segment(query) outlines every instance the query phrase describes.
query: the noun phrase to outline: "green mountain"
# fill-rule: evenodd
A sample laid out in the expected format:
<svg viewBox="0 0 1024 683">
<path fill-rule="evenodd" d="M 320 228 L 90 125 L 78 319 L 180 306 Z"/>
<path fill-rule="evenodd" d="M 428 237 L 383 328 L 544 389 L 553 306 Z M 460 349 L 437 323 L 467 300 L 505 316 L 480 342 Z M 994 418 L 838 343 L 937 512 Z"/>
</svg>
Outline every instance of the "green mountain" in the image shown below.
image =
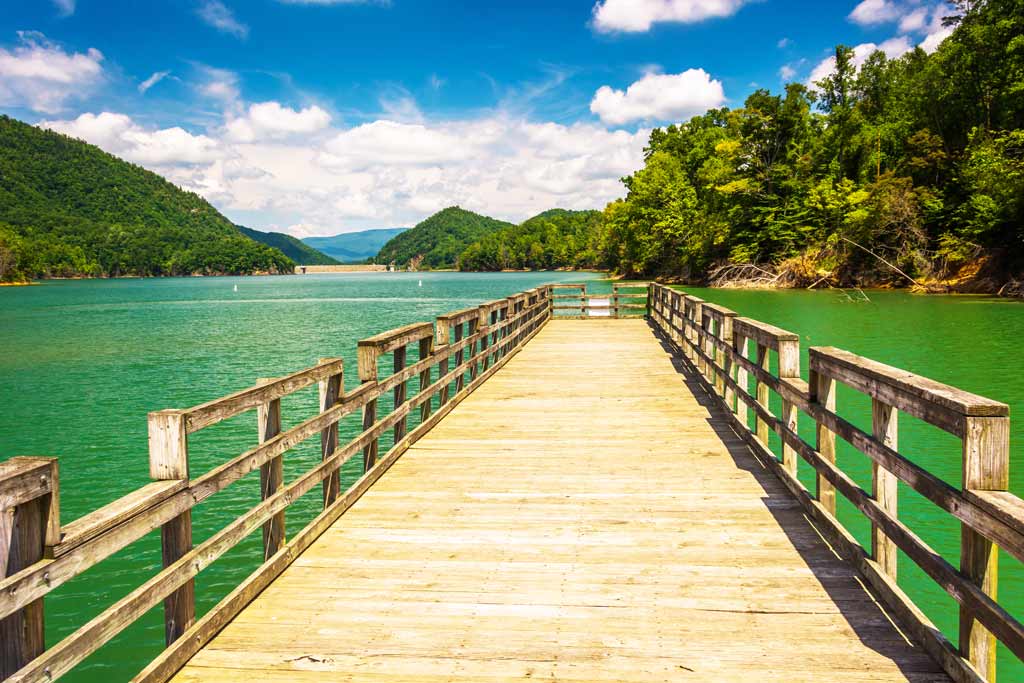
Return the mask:
<svg viewBox="0 0 1024 683">
<path fill-rule="evenodd" d="M 468 246 L 459 256 L 458 264 L 461 271 L 498 271 L 507 269 L 551 270 L 561 268 L 588 268 L 597 266 L 602 213 L 596 210 L 578 211 L 551 209 L 529 219 L 518 225 L 513 225 L 489 234 Z"/>
<path fill-rule="evenodd" d="M 435 268 L 454 267 L 458 257 L 466 247 L 492 233 L 512 225 L 512 224 L 467 211 L 456 206 L 447 208 L 429 217 L 411 229 L 393 238 L 383 246 L 376 258 L 378 263 L 388 263 L 393 261 L 401 267 L 411 263 L 418 267 Z"/>
<path fill-rule="evenodd" d="M 326 237 L 311 237 L 303 239 L 304 243 L 343 263 L 358 263 L 374 257 L 389 240 L 410 228 L 386 228 L 347 233 Z"/>
<path fill-rule="evenodd" d="M 106 153 L 92 145 L 0 115 L 0 280 L 19 280 L 27 277 L 214 274 L 244 274 L 256 272 L 293 272 L 295 263 L 280 251 L 256 242 L 241 234 L 231 222 L 197 194 L 182 190 L 158 175 Z"/>
<path fill-rule="evenodd" d="M 264 232 L 240 226 L 236 226 L 241 233 L 256 241 L 279 250 L 299 265 L 337 265 L 339 261 L 306 244 L 297 238 L 287 234 L 276 232 Z"/>
</svg>

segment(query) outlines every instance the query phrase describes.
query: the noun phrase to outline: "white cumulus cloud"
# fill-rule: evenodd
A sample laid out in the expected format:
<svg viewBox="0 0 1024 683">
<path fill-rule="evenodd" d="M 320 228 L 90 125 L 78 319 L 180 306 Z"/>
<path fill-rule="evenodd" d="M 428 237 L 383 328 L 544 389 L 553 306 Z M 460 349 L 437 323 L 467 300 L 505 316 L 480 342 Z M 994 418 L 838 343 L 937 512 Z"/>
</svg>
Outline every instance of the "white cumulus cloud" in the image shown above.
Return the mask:
<svg viewBox="0 0 1024 683">
<path fill-rule="evenodd" d="M 619 125 L 638 120 L 664 121 L 685 119 L 722 105 L 725 99 L 721 81 L 715 80 L 702 69 L 690 69 L 678 74 L 649 73 L 630 85 L 625 91 L 603 86 L 597 90 L 590 105 L 591 111 L 599 116 L 602 121 L 611 125 Z"/>
<path fill-rule="evenodd" d="M 146 129 L 136 123 L 128 115 L 106 112 L 98 114 L 86 113 L 72 120 L 53 120 L 40 122 L 39 126 L 84 140 L 120 157 L 139 164 L 149 166 L 206 164 L 222 158 L 224 154 L 219 142 L 205 135 L 194 135 L 178 127 L 159 129 Z"/>
<path fill-rule="evenodd" d="M 853 22 L 863 26 L 869 26 L 887 23 L 899 19 L 902 13 L 896 3 L 889 0 L 862 0 L 847 17 Z"/>
<path fill-rule="evenodd" d="M 896 24 L 900 33 L 904 35 L 913 34 L 924 35 L 918 44 L 926 53 L 934 52 L 942 41 L 952 33 L 953 28 L 941 25 L 943 17 L 955 13 L 955 8 L 943 0 L 935 4 L 923 3 L 919 0 L 862 0 L 847 17 L 855 23 L 865 26 L 875 26 L 885 24 Z"/>
<path fill-rule="evenodd" d="M 293 135 L 309 134 L 328 128 L 331 118 L 328 112 L 315 105 L 298 110 L 283 106 L 274 100 L 250 105 L 244 116 L 232 119 L 227 124 L 228 139 L 240 142 L 252 142 L 259 139 L 287 137 Z"/>
<path fill-rule="evenodd" d="M 907 36 L 899 36 L 885 41 L 881 44 L 871 43 L 863 43 L 853 47 L 853 57 L 852 62 L 855 69 L 859 69 L 873 52 L 880 50 L 889 58 L 896 58 L 910 51 L 913 47 L 910 40 Z M 816 82 L 828 77 L 835 71 L 836 61 L 834 56 L 830 56 L 817 64 L 812 70 L 807 83 L 811 87 L 815 87 Z"/>
<path fill-rule="evenodd" d="M 924 28 L 927 22 L 928 14 L 928 8 L 924 7 L 919 7 L 900 17 L 898 27 L 900 32 L 906 33 L 911 32 L 918 31 Z"/>
<path fill-rule="evenodd" d="M 0 106 L 22 107 L 49 114 L 60 111 L 68 100 L 87 96 L 102 82 L 104 74 L 102 63 L 105 56 L 98 50 L 92 47 L 83 53 L 69 53 L 38 32 L 18 31 L 19 44 L 11 49 L 0 48 Z"/>
<path fill-rule="evenodd" d="M 593 25 L 596 30 L 602 32 L 645 32 L 651 29 L 653 24 L 663 22 L 686 23 L 696 23 L 710 19 L 730 16 L 736 13 L 748 0 L 601 0 L 593 7 Z"/>
<path fill-rule="evenodd" d="M 600 208 L 623 192 L 619 178 L 641 167 L 649 129 L 635 131 L 611 130 L 599 123 L 539 123 L 501 112 L 463 120 L 438 120 L 410 123 L 381 119 L 349 128 L 335 127 L 312 107 L 297 110 L 276 102 L 247 105 L 203 133 L 144 125 L 121 113 L 86 113 L 74 119 L 45 121 L 39 125 L 82 138 L 114 154 L 154 170 L 188 190 L 196 191 L 241 222 L 300 235 L 327 234 L 362 228 L 413 224 L 436 211 L 452 204 L 517 222 L 554 206 L 573 209 Z M 241 141 L 230 124 L 243 118 L 249 125 L 277 127 Z M 282 126 L 289 134 L 276 135 Z"/>
<path fill-rule="evenodd" d="M 389 165 L 434 165 L 469 159 L 473 154 L 480 139 L 461 139 L 458 134 L 442 127 L 430 127 L 420 124 L 411 124 L 385 120 L 379 120 L 338 133 L 328 142 L 323 160 L 328 165 L 349 168 L 364 168 L 368 166 Z"/>
<path fill-rule="evenodd" d="M 942 27 L 929 34 L 919 45 L 925 52 L 930 54 L 936 50 L 939 46 L 953 31 L 953 27 Z"/>
<path fill-rule="evenodd" d="M 945 38 L 952 34 L 954 27 L 943 26 L 943 19 L 944 17 L 955 13 L 954 8 L 945 3 L 941 3 L 934 7 L 932 13 L 929 23 L 922 30 L 927 33 L 926 37 L 919 45 L 924 51 L 930 54 L 935 51 Z"/>
<path fill-rule="evenodd" d="M 196 10 L 199 17 L 206 23 L 219 31 L 244 39 L 248 37 L 249 27 L 237 19 L 232 10 L 219 0 L 203 0 Z"/>
</svg>

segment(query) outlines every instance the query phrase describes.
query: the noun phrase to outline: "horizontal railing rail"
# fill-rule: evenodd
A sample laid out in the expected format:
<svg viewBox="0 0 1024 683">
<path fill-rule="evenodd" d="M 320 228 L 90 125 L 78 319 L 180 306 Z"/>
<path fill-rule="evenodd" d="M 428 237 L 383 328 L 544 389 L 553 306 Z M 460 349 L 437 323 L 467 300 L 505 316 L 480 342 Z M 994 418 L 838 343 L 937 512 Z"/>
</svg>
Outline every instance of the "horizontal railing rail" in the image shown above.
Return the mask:
<svg viewBox="0 0 1024 683">
<path fill-rule="evenodd" d="M 714 397 L 726 408 L 734 429 L 797 498 L 833 544 L 852 561 L 909 632 L 956 681 L 994 681 L 997 638 L 1019 659 L 1024 659 L 1024 626 L 997 601 L 998 548 L 1024 562 L 1024 501 L 1009 492 L 1009 406 L 838 349 L 817 346 L 809 349 L 809 381 L 801 380 L 799 336 L 779 328 L 738 316 L 735 312 L 659 284 L 651 285 L 653 323 L 685 358 Z M 955 488 L 898 452 L 897 422 L 900 411 L 956 436 L 962 444 L 962 487 Z M 902 482 L 960 522 L 961 546 L 959 566 L 954 566 L 899 519 L 897 482 Z M 954 645 L 897 585 L 898 549 L 960 604 L 958 645 Z M 870 434 L 842 416 L 835 402 L 838 382 L 871 399 L 872 425 Z M 864 489 L 836 465 L 836 435 L 868 458 L 872 466 L 871 492 Z M 863 547 L 835 516 L 837 491 L 872 523 L 870 547 Z M 811 493 L 797 478 L 798 456 L 814 469 L 815 490 Z M 798 432 L 798 413 L 812 418 L 816 443 L 806 442 Z M 774 431 L 782 442 L 779 455 L 769 447 L 769 431 Z M 770 411 L 770 392 L 779 397 L 780 415 Z"/>
<path fill-rule="evenodd" d="M 600 294 L 588 292 L 586 283 L 564 283 L 549 285 L 553 313 L 560 318 L 643 318 L 647 316 L 649 305 L 649 282 L 613 282 L 611 294 Z M 571 294 L 560 294 L 556 292 L 569 290 L 575 292 Z M 561 303 L 571 300 L 573 304 Z M 643 292 L 628 292 L 639 289 Z M 636 302 L 643 299 L 642 303 Z"/>
<path fill-rule="evenodd" d="M 68 524 L 60 526 L 57 459 L 16 457 L 0 463 L 0 521 L 11 519 L 12 524 L 0 524 L 0 594 L 0 679 L 12 682 L 51 681 L 61 677 L 152 608 L 164 602 L 165 650 L 133 680 L 150 682 L 167 680 L 343 513 L 422 435 L 510 359 L 551 317 L 550 289 L 541 287 L 492 302 L 379 334 L 358 343 L 358 387 L 345 393 L 341 358 L 321 359 L 315 366 L 280 378 L 258 380 L 255 386 L 185 410 L 163 410 L 149 414 L 150 472 L 154 481 Z M 44 596 L 159 527 L 164 568 L 49 649 L 44 646 Z M 195 576 L 250 534 L 262 528 L 263 554 L 260 566 L 206 614 L 196 618 L 194 584 Z M 198 476 L 190 472 L 189 435 L 251 410 L 256 410 L 258 445 Z M 260 502 L 199 544 L 193 544 L 192 511 L 195 506 L 258 469 L 260 474 Z M 282 430 L 281 399 L 316 383 L 319 391 L 319 413 Z M 320 484 L 324 499 L 317 515 L 290 539 L 286 534 L 286 509 Z M 284 479 L 284 457 L 290 450 L 319 434 L 321 461 L 288 483 Z M 362 475 L 343 493 L 340 486 L 342 464 L 360 452 L 363 457 Z M 361 432 L 345 444 L 339 443 L 339 421 L 361 411 Z M 379 361 L 386 354 L 392 354 L 391 372 L 382 376 Z M 378 458 L 380 440 L 389 430 L 392 434 L 388 451 Z M 379 416 L 378 402 L 391 393 L 391 411 Z M 416 347 L 416 362 L 408 363 L 408 347 Z M 409 430 L 409 417 L 418 416 L 418 424 Z"/>
</svg>

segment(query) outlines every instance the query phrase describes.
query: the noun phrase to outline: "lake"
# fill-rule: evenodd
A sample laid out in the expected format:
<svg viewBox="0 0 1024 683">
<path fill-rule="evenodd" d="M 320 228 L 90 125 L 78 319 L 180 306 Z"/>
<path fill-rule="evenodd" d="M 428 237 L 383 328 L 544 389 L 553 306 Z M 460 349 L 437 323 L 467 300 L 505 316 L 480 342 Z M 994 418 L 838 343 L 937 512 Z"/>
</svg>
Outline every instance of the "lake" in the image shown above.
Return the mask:
<svg viewBox="0 0 1024 683">
<path fill-rule="evenodd" d="M 319 357 L 340 356 L 346 360 L 345 385 L 356 386 L 355 342 L 378 332 L 550 282 L 588 281 L 597 292 L 610 289 L 597 273 L 377 273 L 256 278 L 201 278 L 48 282 L 39 286 L 0 289 L 0 400 L 6 415 L 0 426 L 0 459 L 19 454 L 60 457 L 62 519 L 66 523 L 148 482 L 146 412 L 193 405 L 250 385 L 259 377 L 277 376 L 312 365 Z M 689 289 L 701 297 L 801 334 L 806 378 L 806 347 L 831 344 L 1010 404 L 1013 416 L 1024 406 L 1024 376 L 1017 372 L 1019 340 L 1024 336 L 1024 304 L 982 297 L 915 296 L 901 292 L 868 292 L 866 302 L 839 292 L 709 290 Z M 48 599 L 47 642 L 51 645 L 153 574 L 160 566 L 158 533 L 154 533 L 57 590 Z M 158 652 L 163 640 L 162 613 L 158 606 L 66 678 L 79 681 L 125 680 Z M 901 415 L 900 451 L 957 486 L 961 456 L 956 441 Z M 255 417 L 246 413 L 189 441 L 193 474 L 200 473 L 255 444 Z M 208 609 L 257 565 L 261 544 L 258 531 L 197 577 L 198 610 Z M 959 555 L 959 532 L 947 515 L 901 486 L 900 517 L 951 561 Z M 250 476 L 197 508 L 194 514 L 196 541 L 203 540 L 254 503 L 259 483 Z M 949 635 L 956 631 L 954 603 L 902 557 L 899 582 Z M 1018 617 L 1024 607 L 1024 578 L 1016 561 L 1003 556 L 1000 591 L 1005 605 Z M 282 402 L 285 429 L 317 410 L 315 387 Z M 319 443 L 309 442 L 286 457 L 286 480 L 319 460 Z M 289 510 L 288 530 L 295 531 L 314 514 L 320 499 L 318 488 Z M 867 400 L 841 390 L 838 405 L 862 427 L 871 421 Z M 864 486 L 871 481 L 866 457 L 840 449 L 839 464 Z M 849 505 L 840 505 L 840 517 L 865 542 L 868 528 Z M 1003 651 L 1000 663 L 1000 680 L 1024 679 L 1019 663 Z M 1024 494 L 1024 465 L 1014 462 L 1011 489 Z M 1024 440 L 1023 419 L 1012 422 L 1015 459 Z M 342 441 L 359 429 L 351 420 L 342 426 Z M 361 461 L 345 469 L 348 481 L 357 476 Z M 810 485 L 809 467 L 801 462 L 803 482 Z M 811 437 L 806 418 L 800 431 Z"/>
</svg>

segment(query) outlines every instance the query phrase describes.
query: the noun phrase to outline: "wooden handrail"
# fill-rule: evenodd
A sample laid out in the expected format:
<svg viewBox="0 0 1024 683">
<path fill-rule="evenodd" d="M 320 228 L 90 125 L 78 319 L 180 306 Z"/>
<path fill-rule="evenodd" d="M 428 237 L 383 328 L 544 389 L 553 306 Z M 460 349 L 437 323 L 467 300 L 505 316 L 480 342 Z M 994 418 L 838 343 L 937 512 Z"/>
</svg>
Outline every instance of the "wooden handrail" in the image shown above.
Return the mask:
<svg viewBox="0 0 1024 683">
<path fill-rule="evenodd" d="M 808 382 L 799 377 L 799 336 L 774 326 L 733 315 L 731 311 L 656 283 L 651 288 L 652 320 L 696 371 L 704 386 L 726 407 L 734 429 L 787 486 L 837 548 L 850 558 L 911 633 L 956 681 L 995 680 L 995 637 L 1024 660 L 1024 626 L 997 602 L 998 547 L 1024 562 L 1024 501 L 1008 492 L 1008 406 L 832 347 L 811 347 Z M 963 484 L 959 491 L 898 452 L 896 429 L 897 412 L 906 412 L 958 437 L 963 445 Z M 896 481 L 902 482 L 960 521 L 963 533 L 960 566 L 956 568 L 933 550 L 898 517 Z M 959 645 L 955 647 L 896 585 L 895 552 L 897 548 L 949 593 L 961 605 Z M 835 400 L 836 381 L 872 398 L 873 425 L 870 434 L 840 416 Z M 872 492 L 865 491 L 836 465 L 834 437 L 838 436 L 872 460 Z M 838 491 L 872 522 L 871 549 L 863 548 L 836 518 L 835 495 Z M 796 477 L 796 454 L 813 467 L 817 477 L 816 491 L 811 494 Z M 809 416 L 815 423 L 815 444 L 808 443 L 797 432 L 797 413 Z M 781 455 L 768 449 L 768 429 L 777 432 L 783 445 Z M 775 415 L 769 410 L 768 391 L 781 397 L 782 415 Z M 770 372 L 769 351 L 778 355 L 778 374 Z M 748 427 L 747 409 L 755 412 L 755 429 Z M 750 358 L 748 341 L 756 343 L 757 354 Z M 750 393 L 748 378 L 756 381 L 756 392 Z"/>
<path fill-rule="evenodd" d="M 645 318 L 650 305 L 649 283 L 612 283 L 612 293 L 588 293 L 586 284 L 570 284 L 562 283 L 549 286 L 549 297 L 552 301 L 551 310 L 555 312 L 572 312 L 572 314 L 559 313 L 557 317 L 586 319 L 591 318 Z M 621 288 L 648 289 L 647 293 L 620 293 Z M 554 294 L 555 289 L 567 289 L 578 290 L 579 294 Z M 568 304 L 558 304 L 557 301 L 572 301 L 578 303 Z M 643 299 L 644 303 L 629 303 L 629 301 Z"/>
<path fill-rule="evenodd" d="M 312 367 L 229 395 L 191 408 L 184 411 L 187 431 L 192 433 L 268 402 L 295 392 L 340 372 L 342 363 L 340 359 L 329 359 Z"/>
<path fill-rule="evenodd" d="M 372 352 L 374 375 L 349 392 L 342 392 L 342 359 L 322 359 L 315 366 L 281 378 L 258 380 L 255 386 L 186 410 L 165 410 L 150 414 L 151 472 L 155 481 L 62 527 L 58 520 L 59 498 L 55 459 L 16 458 L 0 463 L 0 512 L 29 505 L 18 516 L 30 523 L 19 532 L 41 533 L 35 545 L 20 543 L 29 553 L 36 546 L 39 555 L 17 559 L 0 580 L 0 623 L 32 636 L 19 649 L 6 648 L 1 662 L 5 681 L 50 681 L 60 677 L 162 600 L 165 604 L 167 649 L 135 679 L 162 682 L 215 634 L 219 625 L 232 618 L 365 491 L 404 451 L 510 359 L 552 316 L 545 287 L 438 318 L 438 323 L 415 323 L 359 341 L 360 361 Z M 162 528 L 164 569 L 48 650 L 42 646 L 43 599 L 50 591 L 158 528 Z M 196 619 L 192 584 L 199 572 L 261 525 L 264 529 L 264 563 L 209 613 Z M 196 477 L 189 474 L 188 435 L 251 409 L 257 410 L 259 444 Z M 191 512 L 195 506 L 258 468 L 261 472 L 261 501 L 201 544 L 192 547 Z M 285 539 L 284 511 L 297 499 L 322 482 L 324 486 L 323 512 L 291 539 Z M 280 398 L 318 383 L 321 411 L 286 430 L 280 430 Z M 283 482 L 281 464 L 286 452 L 317 434 L 321 438 L 322 461 L 291 482 Z M 342 494 L 337 482 L 341 463 L 373 446 L 373 456 L 360 479 Z M 403 353 L 409 344 L 418 346 L 420 359 L 377 378 L 376 357 L 385 352 Z M 363 408 L 362 433 L 345 444 L 338 444 L 338 422 Z M 465 323 L 467 331 L 461 338 L 433 345 L 439 327 Z M 392 412 L 377 417 L 376 401 L 388 391 L 402 393 Z M 394 428 L 397 437 L 382 459 L 375 459 L 379 437 Z M 455 385 L 456 389 L 435 411 L 431 401 Z M 419 424 L 409 432 L 401 429 L 410 415 L 419 414 Z M 415 394 L 408 395 L 408 383 L 418 378 Z M 360 379 L 370 375 L 361 363 Z"/>
</svg>

